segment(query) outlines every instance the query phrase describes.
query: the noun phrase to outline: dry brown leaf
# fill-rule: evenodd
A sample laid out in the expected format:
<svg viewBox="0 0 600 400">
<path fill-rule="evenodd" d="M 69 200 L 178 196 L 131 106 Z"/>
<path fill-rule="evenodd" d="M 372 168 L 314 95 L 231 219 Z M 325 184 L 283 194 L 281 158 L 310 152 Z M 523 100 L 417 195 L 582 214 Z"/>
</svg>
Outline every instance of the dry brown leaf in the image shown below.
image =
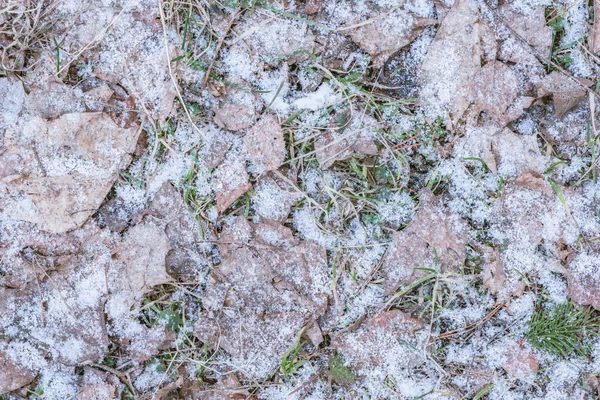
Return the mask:
<svg viewBox="0 0 600 400">
<path fill-rule="evenodd" d="M 292 206 L 298 202 L 303 196 L 298 189 L 293 187 L 287 182 L 282 179 L 278 179 L 276 175 L 272 176 L 262 175 L 254 187 L 254 195 L 252 198 L 252 204 L 257 216 L 262 218 L 271 219 L 284 224 L 291 210 Z"/>
<path fill-rule="evenodd" d="M 208 149 L 205 153 L 203 159 L 205 164 L 207 168 L 217 168 L 225 159 L 228 151 L 231 147 L 231 139 L 223 135 L 212 135 L 208 140 L 207 145 Z"/>
<path fill-rule="evenodd" d="M 215 171 L 212 178 L 212 185 L 215 192 L 218 211 L 222 213 L 252 186 L 248 181 L 248 175 L 245 166 L 245 162 L 237 156 L 229 155 L 225 160 Z"/>
<path fill-rule="evenodd" d="M 0 146 L 2 143 L 5 129 L 9 125 L 15 122 L 21 112 L 26 96 L 22 83 L 20 81 L 6 78 L 0 78 Z M 0 165 L 0 172 L 2 167 Z"/>
<path fill-rule="evenodd" d="M 260 173 L 277 169 L 282 165 L 285 160 L 286 151 L 285 144 L 281 127 L 276 117 L 272 115 L 269 115 L 264 117 L 253 126 L 246 134 L 244 138 L 244 148 L 248 158 L 257 173 Z"/>
<path fill-rule="evenodd" d="M 447 122 L 450 129 L 454 128 L 470 104 L 469 84 L 478 71 L 485 60 L 494 60 L 496 55 L 496 44 L 493 32 L 479 17 L 479 11 L 477 3 L 473 0 L 457 0 L 452 8 L 445 17 L 430 47 L 421 69 L 422 90 L 420 95 L 419 102 L 424 108 L 426 117 L 432 120 L 441 116 L 448 116 Z"/>
<path fill-rule="evenodd" d="M 486 264 L 484 269 L 483 278 L 483 287 L 490 293 L 494 295 L 500 292 L 504 286 L 506 278 L 499 255 L 497 249 L 491 257 L 491 260 L 486 260 Z"/>
<path fill-rule="evenodd" d="M 115 375 L 100 371 L 90 367 L 84 367 L 84 373 L 82 383 L 82 389 L 75 398 L 78 400 L 115 400 L 121 398 L 120 394 L 124 386 Z"/>
<path fill-rule="evenodd" d="M 16 364 L 8 354 L 3 349 L 3 342 L 0 342 L 0 395 L 2 395 L 25 386 L 32 382 L 35 378 L 36 374 L 24 367 Z"/>
<path fill-rule="evenodd" d="M 582 305 L 590 305 L 600 311 L 600 251 L 596 248 L 591 248 L 586 251 L 583 251 L 567 259 L 567 271 L 566 276 L 568 284 L 568 293 L 571 300 L 576 303 Z"/>
<path fill-rule="evenodd" d="M 118 335 L 118 340 L 129 352 L 131 357 L 143 361 L 156 354 L 163 345 L 172 339 L 166 333 L 164 328 L 157 326 L 148 329 L 137 320 L 137 310 L 145 294 L 157 285 L 168 283 L 173 280 L 166 272 L 166 257 L 171 247 L 168 238 L 164 232 L 164 228 L 153 223 L 141 223 L 126 231 L 111 257 L 112 261 L 108 282 L 110 294 L 105 304 L 105 313 L 111 321 L 113 334 Z"/>
<path fill-rule="evenodd" d="M 591 52 L 596 54 L 600 54 L 600 0 L 594 0 L 594 23 L 588 36 L 589 46 Z"/>
<path fill-rule="evenodd" d="M 464 137 L 455 144 L 453 151 L 455 157 L 466 158 L 481 158 L 492 173 L 507 177 L 517 177 L 526 172 L 543 173 L 549 161 L 541 152 L 535 135 L 519 135 L 506 128 L 502 129 L 499 125 L 493 124 L 474 127 L 468 127 Z"/>
<path fill-rule="evenodd" d="M 398 310 L 391 310 L 373 317 L 365 322 L 355 331 L 348 331 L 332 334 L 331 347 L 337 350 L 358 374 L 364 373 L 367 369 L 382 367 L 389 358 L 390 351 L 398 345 L 398 339 L 407 339 L 414 338 L 416 332 L 423 328 L 423 323 L 419 320 Z M 395 361 L 406 366 L 416 362 L 419 357 L 413 352 L 409 355 Z"/>
<path fill-rule="evenodd" d="M 75 95 L 74 88 L 61 82 L 56 78 L 51 77 L 43 80 L 31 88 L 30 92 L 26 98 L 24 109 L 28 114 L 46 119 L 55 119 L 65 114 L 86 111 L 83 99 Z"/>
<path fill-rule="evenodd" d="M 351 158 L 354 153 L 369 155 L 375 155 L 379 154 L 377 146 L 373 139 L 376 131 L 380 128 L 380 124 L 373 117 L 366 115 L 360 115 L 352 118 L 342 132 L 338 132 L 338 128 L 333 128 L 328 130 L 317 138 L 314 142 L 316 157 L 322 170 L 328 169 L 333 165 L 335 161 L 342 161 Z"/>
<path fill-rule="evenodd" d="M 97 112 L 101 112 L 108 103 L 113 96 L 114 92 L 106 83 L 85 92 L 83 96 L 84 101 L 87 111 Z"/>
<path fill-rule="evenodd" d="M 247 128 L 253 124 L 255 115 L 252 109 L 246 106 L 239 104 L 233 104 L 231 105 L 223 106 L 215 110 L 215 116 L 213 120 L 216 125 L 222 128 L 235 132 Z"/>
<path fill-rule="evenodd" d="M 545 8 L 540 6 L 526 11 L 515 9 L 512 3 L 506 3 L 498 9 L 498 13 L 512 30 L 513 30 L 540 54 L 547 57 L 550 53 L 550 48 L 552 44 L 552 30 L 546 25 Z M 501 45 L 499 51 L 499 59 L 516 63 L 538 66 L 541 65 L 529 47 L 523 45 L 517 38 L 510 36 Z"/>
<path fill-rule="evenodd" d="M 82 253 L 58 257 L 53 261 L 61 267 L 55 271 L 43 271 L 37 256 L 32 254 L 32 263 L 36 271 L 40 272 L 39 277 L 20 290 L 8 290 L 0 292 L 0 308 L 9 312 L 4 319 L 0 320 L 0 330 L 6 330 L 9 326 L 18 331 L 27 332 L 27 336 L 43 346 L 52 353 L 54 359 L 69 365 L 73 365 L 85 362 L 101 362 L 107 350 L 109 342 L 106 330 L 102 300 L 107 292 L 105 272 L 109 269 L 110 256 L 106 250 L 113 244 L 110 237 L 102 236 L 96 227 L 89 225 L 78 233 L 83 238 Z M 39 356 L 37 361 L 32 358 L 33 365 L 40 364 Z M 94 246 L 90 246 L 93 239 Z"/>
<path fill-rule="evenodd" d="M 565 237 L 573 237 L 578 231 L 577 227 L 566 211 L 557 194 L 550 184 L 539 174 L 528 172 L 522 174 L 513 182 L 507 183 L 502 190 L 502 196 L 492 205 L 489 231 L 494 236 L 503 249 L 500 253 L 500 259 L 505 280 L 503 285 L 496 293 L 497 300 L 506 304 L 512 297 L 520 297 L 525 288 L 525 284 L 519 271 L 527 271 L 535 267 L 539 263 L 543 263 L 543 267 L 551 271 L 558 269 L 552 266 L 554 261 L 539 257 L 539 245 L 551 252 L 563 242 Z M 514 265 L 519 265 L 518 270 Z"/>
<path fill-rule="evenodd" d="M 534 376 L 539 368 L 539 364 L 535 352 L 531 349 L 524 348 L 517 344 L 515 344 L 509 354 L 508 360 L 502 367 L 511 378 L 522 379 L 527 379 Z"/>
<path fill-rule="evenodd" d="M 567 76 L 558 71 L 554 71 L 546 76 L 537 86 L 538 90 L 537 94 L 539 98 L 549 95 L 552 95 L 554 107 L 555 107 L 555 118 L 560 118 L 566 113 L 587 97 L 587 91 Z M 579 80 L 582 81 L 588 83 L 586 80 Z"/>
<path fill-rule="evenodd" d="M 394 233 L 391 246 L 388 251 L 382 266 L 382 271 L 386 280 L 385 284 L 386 294 L 391 294 L 401 286 L 406 285 L 426 275 L 427 271 L 415 270 L 415 268 L 437 268 L 444 272 L 457 271 L 458 267 L 463 264 L 466 256 L 466 249 L 463 237 L 467 227 L 463 220 L 450 218 L 450 212 L 442 203 L 441 198 L 434 196 L 429 190 L 422 190 L 419 197 L 421 205 L 413 220 L 405 229 Z"/>
<path fill-rule="evenodd" d="M 268 63 L 284 58 L 290 61 L 298 61 L 307 59 L 309 54 L 314 52 L 315 44 L 315 37 L 307 24 L 297 21 L 288 20 L 275 17 L 266 17 L 256 13 L 246 20 L 236 24 L 239 32 L 247 32 L 243 35 L 244 39 L 243 47 L 249 47 L 253 55 Z M 237 44 L 229 48 L 236 49 Z"/>
<path fill-rule="evenodd" d="M 79 113 L 64 115 L 54 121 L 48 121 L 38 118 L 31 119 L 22 130 L 6 138 L 6 152 L 3 157 L 13 156 L 16 163 L 10 172 L 15 176 L 6 184 L 1 184 L 4 193 L 0 195 L 0 204 L 10 218 L 36 223 L 41 229 L 51 232 L 65 232 L 81 226 L 97 209 L 112 186 L 118 171 L 129 163 L 130 159 L 129 153 L 134 150 L 139 131 L 133 128 L 127 129 L 119 128 L 105 113 Z M 35 138 L 30 137 L 31 131 L 36 132 Z"/>
<path fill-rule="evenodd" d="M 348 26 L 363 25 L 348 30 L 353 41 L 366 52 L 372 56 L 374 69 L 381 67 L 390 56 L 412 42 L 425 27 L 435 25 L 438 20 L 420 17 L 403 8 L 381 9 L 367 5 L 370 9 L 370 13 L 365 21 L 352 20 Z"/>
<path fill-rule="evenodd" d="M 499 61 L 493 61 L 488 63 L 480 69 L 478 73 L 473 79 L 471 87 L 474 104 L 477 109 L 486 113 L 493 119 L 502 126 L 516 119 L 521 115 L 523 110 L 521 100 L 518 96 L 520 83 L 517 76 L 510 67 Z"/>
<path fill-rule="evenodd" d="M 288 228 L 274 222 L 267 224 L 251 224 L 243 218 L 237 217 L 225 227 L 219 240 L 222 262 L 210 275 L 203 303 L 205 311 L 201 312 L 194 333 L 204 342 L 213 348 L 219 346 L 231 355 L 234 363 L 250 378 L 264 377 L 280 364 L 282 355 L 293 342 L 300 330 L 325 312 L 330 286 L 325 249 L 313 243 L 296 241 Z"/>
</svg>

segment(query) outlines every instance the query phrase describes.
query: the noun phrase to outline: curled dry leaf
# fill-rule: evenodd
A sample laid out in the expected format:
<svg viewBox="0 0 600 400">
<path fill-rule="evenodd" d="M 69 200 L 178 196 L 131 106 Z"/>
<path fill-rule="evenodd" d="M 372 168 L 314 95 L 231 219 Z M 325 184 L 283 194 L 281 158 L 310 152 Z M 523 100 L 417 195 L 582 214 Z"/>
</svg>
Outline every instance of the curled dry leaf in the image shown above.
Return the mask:
<svg viewBox="0 0 600 400">
<path fill-rule="evenodd" d="M 586 90 L 567 76 L 557 71 L 553 71 L 542 80 L 537 86 L 538 90 L 537 96 L 540 98 L 551 94 L 555 110 L 555 118 L 560 118 L 566 113 L 587 97 Z M 580 82 L 584 82 L 586 85 L 591 82 L 581 79 Z"/>
<path fill-rule="evenodd" d="M 376 132 L 380 126 L 374 118 L 367 115 L 361 115 L 359 116 L 354 116 L 343 129 L 335 128 L 330 129 L 320 136 L 314 142 L 316 157 L 322 170 L 330 168 L 335 162 L 350 159 L 354 153 L 368 155 L 377 155 L 379 152 L 376 144 L 373 139 L 376 137 Z"/>
<path fill-rule="evenodd" d="M 298 242 L 289 229 L 275 222 L 267 224 L 251 224 L 243 218 L 237 216 L 224 228 L 219 244 L 223 262 L 210 275 L 203 303 L 205 310 L 201 312 L 195 330 L 196 336 L 213 348 L 219 346 L 232 356 L 233 362 L 251 379 L 263 377 L 275 369 L 283 355 L 302 328 L 324 313 L 328 300 L 330 285 L 325 249 L 314 243 Z"/>
<path fill-rule="evenodd" d="M 21 130 L 6 138 L 6 151 L 0 156 L 3 160 L 11 158 L 13 165 L 10 171 L 2 172 L 10 174 L 10 181 L 4 184 L 0 183 L 0 204 L 10 218 L 36 223 L 41 229 L 51 232 L 64 232 L 81 226 L 100 205 L 112 186 L 119 169 L 125 167 L 130 161 L 129 153 L 134 150 L 139 132 L 136 128 L 125 129 L 119 128 L 105 113 L 78 113 L 66 114 L 51 122 L 40 118 L 32 118 Z M 34 138 L 29 137 L 32 132 L 36 134 Z"/>
<path fill-rule="evenodd" d="M 477 75 L 481 66 L 486 59 L 493 60 L 496 54 L 496 44 L 493 33 L 489 27 L 480 19 L 478 5 L 474 0 L 457 0 L 444 19 L 430 47 L 421 69 L 422 91 L 418 102 L 424 107 L 425 115 L 432 120 L 441 116 L 448 116 L 448 127 L 452 129 L 470 105 L 470 92 L 468 88 L 473 77 Z"/>
<path fill-rule="evenodd" d="M 421 205 L 413 220 L 405 229 L 394 233 L 391 246 L 388 251 L 382 266 L 382 271 L 385 278 L 386 294 L 391 294 L 401 286 L 406 285 L 426 275 L 427 271 L 417 270 L 414 268 L 434 268 L 444 272 L 456 271 L 464 262 L 466 255 L 465 243 L 463 239 L 467 226 L 461 219 L 452 218 L 448 209 L 442 204 L 442 200 L 427 190 L 422 190 L 419 197 Z"/>
<path fill-rule="evenodd" d="M 385 9 L 380 9 L 373 6 L 367 6 L 371 11 L 366 21 L 352 20 L 349 26 L 359 25 L 357 27 L 348 30 L 353 41 L 360 47 L 373 57 L 373 64 L 375 68 L 381 67 L 390 56 L 409 44 L 410 44 L 425 27 L 433 25 L 437 23 L 436 19 L 420 17 L 405 9 L 397 7 Z"/>
<path fill-rule="evenodd" d="M 277 169 L 284 163 L 286 153 L 285 142 L 281 126 L 274 115 L 269 115 L 264 117 L 253 126 L 246 134 L 244 138 L 244 148 L 250 162 L 257 173 L 260 173 Z"/>
</svg>

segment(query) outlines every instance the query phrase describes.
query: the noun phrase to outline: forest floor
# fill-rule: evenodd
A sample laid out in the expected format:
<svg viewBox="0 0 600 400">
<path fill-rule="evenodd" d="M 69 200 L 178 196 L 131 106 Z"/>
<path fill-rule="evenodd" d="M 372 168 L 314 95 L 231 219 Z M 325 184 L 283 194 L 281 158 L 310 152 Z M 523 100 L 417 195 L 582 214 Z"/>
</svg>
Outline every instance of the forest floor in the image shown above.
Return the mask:
<svg viewBox="0 0 600 400">
<path fill-rule="evenodd" d="M 597 399 L 600 380 L 600 73 L 600 2 L 596 0 L 283 0 L 90 0 L 0 0 L 0 399 L 483 399 Z"/>
</svg>

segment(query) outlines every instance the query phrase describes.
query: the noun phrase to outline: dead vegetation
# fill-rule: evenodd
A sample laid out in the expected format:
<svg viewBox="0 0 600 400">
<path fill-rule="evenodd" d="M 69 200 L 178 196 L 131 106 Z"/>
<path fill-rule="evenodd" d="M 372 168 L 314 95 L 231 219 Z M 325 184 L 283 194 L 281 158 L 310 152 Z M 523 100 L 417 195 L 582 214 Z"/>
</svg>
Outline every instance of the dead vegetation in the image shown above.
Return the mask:
<svg viewBox="0 0 600 400">
<path fill-rule="evenodd" d="M 521 398 L 598 398 L 600 226 L 598 170 L 600 31 L 598 2 L 386 1 L 307 0 L 302 2 L 161 0 L 49 1 L 6 0 L 0 3 L 0 395 L 1 399 L 297 399 L 374 398 L 480 399 Z"/>
</svg>

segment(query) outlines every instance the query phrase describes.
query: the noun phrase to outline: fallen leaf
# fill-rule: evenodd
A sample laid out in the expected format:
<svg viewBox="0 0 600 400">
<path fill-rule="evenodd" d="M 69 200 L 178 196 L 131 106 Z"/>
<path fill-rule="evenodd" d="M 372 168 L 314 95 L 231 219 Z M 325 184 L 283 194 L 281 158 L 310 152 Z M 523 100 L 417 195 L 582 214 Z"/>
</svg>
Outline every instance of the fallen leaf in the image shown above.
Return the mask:
<svg viewBox="0 0 600 400">
<path fill-rule="evenodd" d="M 25 99 L 24 109 L 28 114 L 46 119 L 55 119 L 65 114 L 81 112 L 86 111 L 83 99 L 76 96 L 74 88 L 61 82 L 56 78 L 51 77 L 42 80 L 32 87 Z"/>
<path fill-rule="evenodd" d="M 263 218 L 274 220 L 284 224 L 291 210 L 292 206 L 298 202 L 303 196 L 298 189 L 294 188 L 287 182 L 274 176 L 262 175 L 254 187 L 254 194 L 251 199 L 253 207 L 257 215 Z"/>
<path fill-rule="evenodd" d="M 510 67 L 499 61 L 493 61 L 488 63 L 483 67 L 479 71 L 473 78 L 471 85 L 472 94 L 474 103 L 478 110 L 483 111 L 501 125 L 504 126 L 509 122 L 518 118 L 522 113 L 521 103 L 516 105 L 517 109 L 513 110 L 510 107 L 514 105 L 518 98 L 520 82 L 517 76 Z"/>
<path fill-rule="evenodd" d="M 504 286 L 506 278 L 501 261 L 497 250 L 493 252 L 495 253 L 491 256 L 491 260 L 487 260 L 484 268 L 483 279 L 483 286 L 487 291 L 493 295 L 499 293 Z"/>
<path fill-rule="evenodd" d="M 591 52 L 596 54 L 600 53 L 600 1 L 594 0 L 594 22 L 590 32 L 588 36 L 588 40 L 589 46 Z"/>
<path fill-rule="evenodd" d="M 231 356 L 234 364 L 239 365 L 247 377 L 254 379 L 264 377 L 280 365 L 282 357 L 302 328 L 324 313 L 330 290 L 330 285 L 325 249 L 314 243 L 296 241 L 288 228 L 274 222 L 267 224 L 252 224 L 240 217 L 236 217 L 224 227 L 219 243 L 222 261 L 210 275 L 203 302 L 204 310 L 200 314 L 194 332 L 197 337 L 212 348 L 219 346 Z M 259 363 L 250 361 L 260 359 Z"/>
<path fill-rule="evenodd" d="M 127 165 L 130 161 L 129 153 L 133 151 L 140 131 L 134 128 L 122 129 L 115 125 L 108 115 L 103 113 L 79 113 L 64 115 L 52 122 L 37 118 L 30 119 L 21 130 L 6 138 L 6 154 L 14 156 L 17 164 L 11 168 L 18 176 L 6 184 L 0 183 L 4 188 L 0 198 L 0 203 L 7 212 L 9 218 L 36 223 L 43 230 L 51 232 L 65 232 L 81 226 L 98 208 L 111 188 L 119 170 Z M 32 139 L 30 129 L 37 133 Z"/>
<path fill-rule="evenodd" d="M 571 79 L 558 71 L 553 71 L 542 80 L 537 86 L 538 90 L 538 99 L 548 95 L 552 95 L 555 112 L 555 118 L 560 118 L 566 113 L 587 97 L 586 90 Z M 579 79 L 587 85 L 589 81 Z"/>
<path fill-rule="evenodd" d="M 238 156 L 230 155 L 215 171 L 212 178 L 212 185 L 215 192 L 218 211 L 222 213 L 252 186 L 248 181 L 248 174 L 247 174 L 244 161 Z"/>
<path fill-rule="evenodd" d="M 529 8 L 527 10 L 519 9 L 512 3 L 506 3 L 497 9 L 498 14 L 509 27 L 537 51 L 541 55 L 546 57 L 550 54 L 550 50 L 552 43 L 552 30 L 546 25 L 545 8 L 541 6 Z M 509 34 L 507 38 L 500 45 L 498 57 L 504 61 L 529 65 L 540 66 L 540 63 L 529 47 L 524 45 L 516 38 Z"/>
<path fill-rule="evenodd" d="M 568 284 L 568 293 L 571 300 L 576 303 L 582 305 L 590 305 L 600 311 L 600 250 L 593 248 L 581 252 L 567 259 L 567 271 L 566 276 Z"/>
<path fill-rule="evenodd" d="M 4 130 L 10 125 L 17 121 L 19 114 L 21 113 L 26 96 L 22 83 L 17 79 L 0 78 L 0 146 L 2 143 L 2 139 L 4 136 Z"/>
<path fill-rule="evenodd" d="M 348 26 L 340 28 L 348 31 L 353 41 L 361 48 L 373 57 L 373 65 L 375 69 L 381 67 L 390 56 L 409 44 L 422 32 L 424 28 L 436 24 L 437 20 L 418 16 L 406 9 L 397 7 L 385 9 L 368 5 L 365 5 L 370 9 L 365 21 L 360 21 L 353 18 Z M 358 24 L 356 28 L 349 28 Z"/>
<path fill-rule="evenodd" d="M 0 368 L 2 372 L 0 375 L 0 396 L 30 384 L 35 379 L 36 374 L 21 365 L 14 363 L 10 356 L 4 351 L 5 342 L 0 342 Z"/>
<path fill-rule="evenodd" d="M 377 146 L 373 139 L 376 137 L 380 124 L 373 118 L 367 115 L 360 115 L 352 118 L 344 129 L 333 128 L 329 129 L 323 134 L 318 137 L 314 142 L 316 157 L 322 170 L 328 169 L 333 165 L 335 161 L 342 161 L 351 158 L 354 153 L 369 155 L 375 155 L 379 154 Z"/>
<path fill-rule="evenodd" d="M 422 88 L 419 100 L 427 118 L 433 120 L 441 116 L 447 118 L 448 128 L 453 129 L 470 105 L 470 95 L 469 85 L 485 60 L 494 60 L 496 55 L 496 43 L 493 32 L 479 17 L 479 8 L 475 0 L 457 0 L 444 18 L 429 49 L 421 68 L 421 76 Z"/>
<path fill-rule="evenodd" d="M 84 372 L 81 386 L 82 388 L 76 397 L 77 400 L 114 400 L 119 399 L 124 385 L 120 382 L 116 376 L 105 372 L 100 371 L 90 367 L 84 367 Z"/>
<path fill-rule="evenodd" d="M 239 104 L 231 104 L 233 105 L 228 105 L 215 109 L 215 116 L 213 120 L 216 125 L 222 128 L 235 132 L 247 128 L 253 124 L 255 115 L 252 109 L 246 106 Z"/>
<path fill-rule="evenodd" d="M 467 127 L 464 137 L 457 141 L 453 150 L 454 157 L 468 159 L 472 162 L 477 163 L 473 158 L 478 158 L 484 161 L 486 165 L 492 173 L 505 177 L 515 178 L 526 172 L 543 173 L 549 163 L 549 159 L 541 153 L 536 136 L 532 135 L 527 136 L 514 133 L 510 129 L 494 124 Z"/>
<path fill-rule="evenodd" d="M 490 221 L 489 232 L 501 247 L 500 258 L 503 274 L 505 278 L 504 283 L 496 293 L 497 300 L 506 304 L 513 297 L 518 297 L 523 293 L 525 286 L 523 275 L 535 268 L 551 269 L 552 261 L 541 255 L 539 250 L 540 246 L 550 253 L 567 238 L 571 241 L 577 237 L 578 233 L 577 227 L 567 213 L 558 195 L 549 183 L 539 174 L 531 172 L 525 172 L 520 175 L 512 182 L 507 183 L 503 188 L 501 197 L 493 204 L 490 213 Z"/>
<path fill-rule="evenodd" d="M 366 374 L 368 370 L 379 368 L 390 368 L 397 372 L 402 368 L 406 368 L 422 361 L 418 355 L 407 347 L 399 343 L 399 340 L 409 340 L 415 337 L 416 333 L 423 328 L 422 322 L 415 318 L 398 310 L 390 310 L 367 320 L 355 331 L 348 331 L 332 334 L 331 345 L 349 364 L 351 370 L 355 371 L 360 376 Z"/>
<path fill-rule="evenodd" d="M 295 62 L 307 59 L 309 54 L 314 52 L 315 44 L 315 38 L 311 30 L 306 23 L 299 21 L 255 14 L 254 15 L 236 25 L 240 32 L 247 32 L 243 35 L 244 39 L 244 46 L 249 47 L 253 55 L 268 63 L 274 62 L 282 58 L 286 59 L 290 62 Z"/>
<path fill-rule="evenodd" d="M 449 211 L 442 203 L 441 198 L 434 196 L 429 190 L 422 190 L 419 195 L 421 205 L 414 218 L 408 226 L 402 230 L 393 234 L 391 246 L 388 251 L 382 265 L 382 272 L 385 277 L 385 283 L 386 295 L 393 293 L 400 287 L 409 284 L 429 273 L 421 270 L 415 270 L 415 268 L 434 268 L 439 270 L 443 273 L 455 271 L 463 264 L 466 257 L 466 250 L 465 243 L 462 237 L 467 230 L 467 226 L 463 220 L 450 218 Z"/>
<path fill-rule="evenodd" d="M 275 116 L 269 115 L 259 120 L 246 134 L 244 138 L 244 147 L 248 158 L 256 172 L 259 173 L 278 169 L 285 161 L 286 149 L 281 127 Z"/>
<path fill-rule="evenodd" d="M 535 353 L 532 349 L 524 348 L 517 344 L 514 347 L 510 352 L 507 362 L 502 367 L 511 378 L 522 379 L 526 380 L 534 376 L 537 372 L 539 368 L 539 364 Z"/>
</svg>

